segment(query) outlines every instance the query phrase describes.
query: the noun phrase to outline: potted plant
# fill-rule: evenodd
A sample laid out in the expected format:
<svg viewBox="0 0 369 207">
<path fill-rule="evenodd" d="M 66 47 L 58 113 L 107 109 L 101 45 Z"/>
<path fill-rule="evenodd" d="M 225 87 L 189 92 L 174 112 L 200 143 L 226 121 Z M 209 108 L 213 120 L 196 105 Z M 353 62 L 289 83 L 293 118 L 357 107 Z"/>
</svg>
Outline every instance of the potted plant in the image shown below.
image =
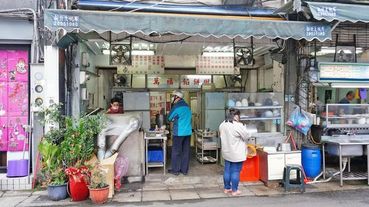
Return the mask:
<svg viewBox="0 0 369 207">
<path fill-rule="evenodd" d="M 57 145 L 52 143 L 48 139 L 43 139 L 40 143 L 38 148 L 40 153 L 42 157 L 41 162 L 41 173 L 44 175 L 45 181 L 47 185 L 48 197 L 52 200 L 56 201 L 65 199 L 67 196 L 67 188 L 66 177 L 63 170 L 62 163 L 62 158 L 60 149 Z"/>
<path fill-rule="evenodd" d="M 89 194 L 88 185 L 88 179 L 85 178 L 89 176 L 88 168 L 86 166 L 85 162 L 89 160 L 94 153 L 95 145 L 95 138 L 102 129 L 105 123 L 105 119 L 103 116 L 96 115 L 92 116 L 86 116 L 76 120 L 66 116 L 65 123 L 65 129 L 64 138 L 61 144 L 61 150 L 63 155 L 63 159 L 65 163 L 68 167 L 66 170 L 69 180 L 69 184 L 70 194 L 73 201 L 79 201 L 87 199 Z"/>
<path fill-rule="evenodd" d="M 91 201 L 96 204 L 102 204 L 107 202 L 109 193 L 109 186 L 106 182 L 105 176 L 100 167 L 99 166 L 100 165 L 95 165 L 96 167 L 94 169 L 90 178 L 89 190 L 90 196 Z"/>
</svg>

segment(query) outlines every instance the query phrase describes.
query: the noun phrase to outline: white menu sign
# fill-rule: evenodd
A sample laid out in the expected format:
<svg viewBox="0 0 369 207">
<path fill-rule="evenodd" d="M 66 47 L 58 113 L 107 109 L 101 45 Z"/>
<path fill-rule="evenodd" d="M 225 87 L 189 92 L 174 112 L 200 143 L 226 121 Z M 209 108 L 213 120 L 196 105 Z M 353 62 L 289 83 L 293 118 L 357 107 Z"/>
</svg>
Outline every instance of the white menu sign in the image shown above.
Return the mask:
<svg viewBox="0 0 369 207">
<path fill-rule="evenodd" d="M 122 65 L 117 65 L 118 69 L 117 73 L 120 74 L 164 74 L 164 69 L 165 67 L 164 56 L 159 56 L 153 55 L 155 56 L 145 55 L 133 55 L 132 58 L 132 65 L 128 66 Z"/>
<path fill-rule="evenodd" d="M 227 57 L 207 56 L 203 56 L 199 55 L 196 64 L 196 73 L 199 74 L 238 74 L 240 73 L 239 68 L 235 68 L 234 65 L 234 57 Z"/>
<path fill-rule="evenodd" d="M 339 63 L 334 62 L 330 63 L 319 63 L 319 78 L 320 82 L 343 82 L 364 81 L 369 81 L 369 64 L 361 63 Z"/>
</svg>

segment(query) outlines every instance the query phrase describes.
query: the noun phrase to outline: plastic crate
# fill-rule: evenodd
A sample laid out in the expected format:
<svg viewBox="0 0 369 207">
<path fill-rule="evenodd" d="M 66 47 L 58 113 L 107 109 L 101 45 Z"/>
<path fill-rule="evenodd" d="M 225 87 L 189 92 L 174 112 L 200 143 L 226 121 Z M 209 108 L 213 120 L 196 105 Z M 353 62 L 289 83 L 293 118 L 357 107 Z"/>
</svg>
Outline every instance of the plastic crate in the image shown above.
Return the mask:
<svg viewBox="0 0 369 207">
<path fill-rule="evenodd" d="M 241 169 L 240 176 L 240 181 L 259 181 L 260 176 L 259 175 L 259 157 L 258 155 L 252 158 L 247 158 L 247 160 L 243 162 L 242 171 Z"/>
<path fill-rule="evenodd" d="M 162 162 L 164 161 L 163 156 L 163 149 L 149 149 L 148 152 L 148 162 Z"/>
</svg>

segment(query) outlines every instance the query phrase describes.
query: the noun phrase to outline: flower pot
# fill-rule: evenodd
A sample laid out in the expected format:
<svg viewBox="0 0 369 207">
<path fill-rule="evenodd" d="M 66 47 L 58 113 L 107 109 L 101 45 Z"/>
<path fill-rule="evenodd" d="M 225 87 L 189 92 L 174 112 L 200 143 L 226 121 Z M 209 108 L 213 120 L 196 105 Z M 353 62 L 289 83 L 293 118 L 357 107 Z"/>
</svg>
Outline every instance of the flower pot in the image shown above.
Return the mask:
<svg viewBox="0 0 369 207">
<path fill-rule="evenodd" d="M 89 195 L 89 190 L 87 186 L 87 182 L 85 181 L 84 176 L 80 174 L 80 175 L 69 176 L 69 190 L 70 196 L 72 199 L 72 201 L 82 201 L 87 199 Z"/>
<path fill-rule="evenodd" d="M 90 187 L 90 199 L 91 199 L 93 203 L 98 204 L 102 204 L 107 202 L 109 193 L 109 186 L 107 186 L 107 187 L 95 189 L 91 189 Z"/>
<path fill-rule="evenodd" d="M 64 184 L 60 185 L 50 185 L 47 187 L 48 195 L 49 199 L 55 201 L 57 201 L 62 200 L 67 198 L 67 184 Z"/>
</svg>

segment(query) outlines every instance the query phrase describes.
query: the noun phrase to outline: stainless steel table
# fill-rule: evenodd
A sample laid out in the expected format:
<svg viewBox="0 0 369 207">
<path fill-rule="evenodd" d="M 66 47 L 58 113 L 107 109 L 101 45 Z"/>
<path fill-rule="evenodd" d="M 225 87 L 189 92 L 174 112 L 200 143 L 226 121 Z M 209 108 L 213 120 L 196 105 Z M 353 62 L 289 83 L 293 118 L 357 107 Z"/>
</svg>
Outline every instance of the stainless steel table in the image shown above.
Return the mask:
<svg viewBox="0 0 369 207">
<path fill-rule="evenodd" d="M 340 138 L 333 138 L 329 140 L 324 140 L 322 145 L 323 167 L 323 178 L 325 179 L 326 172 L 325 159 L 325 145 L 336 145 L 338 148 L 339 163 L 340 177 L 340 185 L 342 188 L 343 184 L 343 180 L 367 180 L 369 186 L 369 168 L 366 173 L 352 173 L 346 176 L 345 176 L 343 171 L 342 173 L 343 167 L 343 148 L 347 146 L 355 146 L 359 145 L 363 147 L 364 146 L 366 146 L 367 158 L 367 167 L 368 169 L 369 167 L 369 139 L 352 139 L 348 138 L 344 139 Z M 349 174 L 351 170 L 349 161 L 348 162 L 349 167 L 348 169 Z M 351 155 L 347 155 L 348 158 Z M 359 156 L 357 155 L 352 155 L 355 156 Z"/>
<path fill-rule="evenodd" d="M 148 133 L 145 132 L 144 138 L 145 140 L 145 150 L 146 156 L 145 160 L 146 168 L 146 174 L 149 174 L 148 170 L 152 167 L 162 167 L 163 169 L 163 173 L 165 176 L 166 170 L 166 146 L 167 136 L 165 133 L 159 134 L 154 135 L 156 136 L 148 136 Z M 150 162 L 148 161 L 149 141 L 151 140 L 161 140 L 162 142 L 161 147 L 162 145 L 163 153 L 163 162 Z"/>
</svg>

